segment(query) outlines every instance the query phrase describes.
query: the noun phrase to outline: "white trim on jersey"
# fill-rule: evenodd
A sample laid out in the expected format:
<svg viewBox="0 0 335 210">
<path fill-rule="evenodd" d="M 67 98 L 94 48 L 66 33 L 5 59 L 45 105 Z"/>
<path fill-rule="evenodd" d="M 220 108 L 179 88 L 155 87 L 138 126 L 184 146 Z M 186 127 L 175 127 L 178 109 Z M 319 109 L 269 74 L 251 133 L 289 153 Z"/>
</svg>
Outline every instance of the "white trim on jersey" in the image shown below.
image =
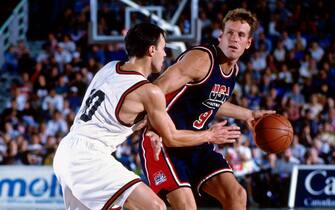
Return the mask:
<svg viewBox="0 0 335 210">
<path fill-rule="evenodd" d="M 230 78 L 233 74 L 234 72 L 237 77 L 238 71 L 238 66 L 236 63 L 233 68 L 229 74 L 228 75 L 224 73 L 221 67 L 222 66 L 219 66 L 220 70 L 222 76 L 227 79 L 228 78 Z"/>
<path fill-rule="evenodd" d="M 146 151 L 144 146 L 145 136 L 146 131 L 147 133 L 147 129 L 146 127 L 142 134 L 142 139 L 141 144 L 142 150 L 142 154 L 144 162 L 144 167 L 147 179 L 149 182 L 149 185 L 153 185 L 150 182 L 151 182 L 150 179 L 149 173 L 147 167 L 148 169 L 147 164 L 146 155 Z"/>
<path fill-rule="evenodd" d="M 199 195 L 200 196 L 201 196 L 200 189 L 200 188 L 204 182 L 205 182 L 211 178 L 221 173 L 227 172 L 231 172 L 232 174 L 233 170 L 231 169 L 229 169 L 225 168 L 227 169 L 222 169 L 215 171 L 207 176 L 205 178 L 201 180 L 197 186 L 197 191 Z"/>
<path fill-rule="evenodd" d="M 187 87 L 188 86 L 184 86 L 173 98 L 169 103 L 167 106 L 166 111 L 168 112 L 173 105 L 179 97 L 181 97 L 184 92 L 186 91 Z"/>
<path fill-rule="evenodd" d="M 174 168 L 170 161 L 170 160 L 164 148 L 164 147 L 163 145 L 161 153 L 162 151 L 165 160 L 166 160 L 168 166 L 174 179 L 178 185 L 178 186 L 183 187 L 191 187 L 190 183 L 186 182 L 183 182 L 179 180 L 178 176 L 177 176 Z"/>
</svg>

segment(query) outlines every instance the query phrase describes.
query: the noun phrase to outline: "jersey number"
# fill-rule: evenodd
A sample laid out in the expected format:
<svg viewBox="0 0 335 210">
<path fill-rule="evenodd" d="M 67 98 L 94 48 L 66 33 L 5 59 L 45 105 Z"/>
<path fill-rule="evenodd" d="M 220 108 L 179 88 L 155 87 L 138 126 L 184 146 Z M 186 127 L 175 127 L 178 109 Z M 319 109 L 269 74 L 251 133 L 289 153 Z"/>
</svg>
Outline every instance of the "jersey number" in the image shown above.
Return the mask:
<svg viewBox="0 0 335 210">
<path fill-rule="evenodd" d="M 199 129 L 203 128 L 204 125 L 211 115 L 212 115 L 213 111 L 214 110 L 210 110 L 201 114 L 200 115 L 197 121 L 196 119 L 193 123 L 193 127 Z"/>
<path fill-rule="evenodd" d="M 93 89 L 90 96 L 88 98 L 85 102 L 86 107 L 85 108 L 84 113 L 79 118 L 85 122 L 86 122 L 92 119 L 93 114 L 94 114 L 97 109 L 105 99 L 105 93 L 100 90 L 94 92 L 94 89 Z"/>
</svg>

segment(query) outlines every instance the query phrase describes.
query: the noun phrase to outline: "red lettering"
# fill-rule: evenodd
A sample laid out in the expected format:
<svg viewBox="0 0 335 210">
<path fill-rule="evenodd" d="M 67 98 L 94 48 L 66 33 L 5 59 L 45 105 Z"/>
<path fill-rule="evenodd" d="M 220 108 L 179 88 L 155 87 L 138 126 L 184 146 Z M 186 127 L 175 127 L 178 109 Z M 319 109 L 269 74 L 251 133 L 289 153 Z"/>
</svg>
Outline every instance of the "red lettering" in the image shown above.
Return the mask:
<svg viewBox="0 0 335 210">
<path fill-rule="evenodd" d="M 220 91 L 219 94 L 224 94 L 225 93 L 227 88 L 225 87 L 227 86 L 223 85 L 220 87 Z"/>
<path fill-rule="evenodd" d="M 200 115 L 197 121 L 196 119 L 193 123 L 193 127 L 197 129 L 201 129 L 212 114 L 213 112 L 213 110 L 210 110 L 201 114 Z"/>
</svg>

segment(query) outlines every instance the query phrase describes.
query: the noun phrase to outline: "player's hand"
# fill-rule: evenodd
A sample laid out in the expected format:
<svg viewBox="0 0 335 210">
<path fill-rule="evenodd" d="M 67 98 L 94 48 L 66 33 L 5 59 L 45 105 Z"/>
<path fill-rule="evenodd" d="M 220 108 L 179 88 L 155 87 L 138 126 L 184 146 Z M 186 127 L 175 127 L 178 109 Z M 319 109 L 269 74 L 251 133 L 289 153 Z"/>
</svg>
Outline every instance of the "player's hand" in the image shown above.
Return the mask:
<svg viewBox="0 0 335 210">
<path fill-rule="evenodd" d="M 159 159 L 159 155 L 161 151 L 162 142 L 162 138 L 159 135 L 152 131 L 147 131 L 145 135 L 149 137 L 151 142 L 151 145 L 153 149 L 154 153 L 154 158 L 157 162 Z"/>
<path fill-rule="evenodd" d="M 233 143 L 241 136 L 240 127 L 236 126 L 226 126 L 227 122 L 225 119 L 225 121 L 218 123 L 214 124 L 209 130 L 211 131 L 212 135 L 210 142 L 216 144 L 222 144 Z"/>
<path fill-rule="evenodd" d="M 246 120 L 247 124 L 248 124 L 249 128 L 253 129 L 257 121 L 258 120 L 264 116 L 265 115 L 271 114 L 275 114 L 277 112 L 273 110 L 253 110 L 252 112 L 252 116 Z"/>
</svg>

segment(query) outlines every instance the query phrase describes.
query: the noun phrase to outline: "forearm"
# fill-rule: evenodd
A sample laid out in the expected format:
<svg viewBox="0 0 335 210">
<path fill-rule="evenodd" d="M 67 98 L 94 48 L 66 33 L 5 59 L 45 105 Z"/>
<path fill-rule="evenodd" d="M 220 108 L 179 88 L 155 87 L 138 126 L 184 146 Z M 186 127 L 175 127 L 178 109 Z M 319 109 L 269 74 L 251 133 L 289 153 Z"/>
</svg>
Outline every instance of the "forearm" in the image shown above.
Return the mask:
<svg viewBox="0 0 335 210">
<path fill-rule="evenodd" d="M 163 136 L 163 142 L 166 146 L 171 147 L 181 147 L 196 146 L 211 141 L 212 136 L 211 132 L 207 130 L 205 131 L 200 131 L 180 130 L 175 130 L 170 137 L 164 138 Z"/>
<path fill-rule="evenodd" d="M 225 102 L 225 103 L 221 105 L 220 109 L 218 110 L 217 115 L 219 118 L 228 117 L 229 117 L 241 120 L 246 120 L 252 117 L 252 110 L 236 105 L 233 104 L 229 102 Z"/>
<path fill-rule="evenodd" d="M 149 115 L 149 123 L 152 130 L 160 136 L 161 136 L 164 144 L 169 147 L 181 147 L 194 146 L 199 145 L 206 142 L 210 142 L 214 137 L 214 133 L 209 130 L 202 131 L 184 130 L 178 130 L 175 126 L 170 117 L 165 113 L 150 113 L 154 115 Z"/>
</svg>

